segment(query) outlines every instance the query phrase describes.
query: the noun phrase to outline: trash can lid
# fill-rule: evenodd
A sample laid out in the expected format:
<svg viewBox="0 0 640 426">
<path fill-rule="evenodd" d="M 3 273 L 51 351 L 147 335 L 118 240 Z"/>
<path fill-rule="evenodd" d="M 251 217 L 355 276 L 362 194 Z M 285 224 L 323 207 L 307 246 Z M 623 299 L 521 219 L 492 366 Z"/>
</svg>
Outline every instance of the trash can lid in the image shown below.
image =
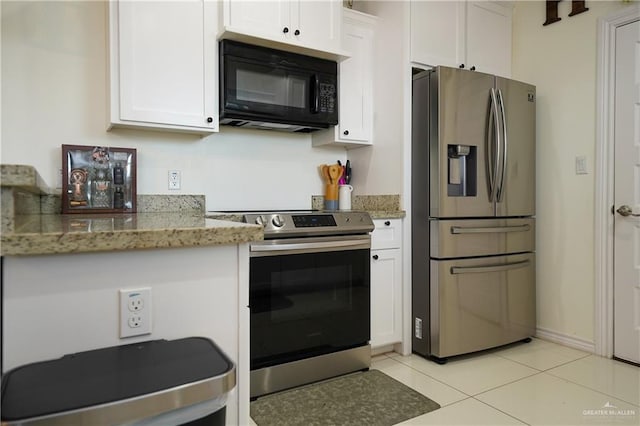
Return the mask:
<svg viewBox="0 0 640 426">
<path fill-rule="evenodd" d="M 58 359 L 30 364 L 13 369 L 2 377 L 2 391 L 1 412 L 3 421 L 22 420 L 45 416 L 57 417 L 72 414 L 67 411 L 82 412 L 82 424 L 87 422 L 91 411 L 95 411 L 95 423 L 115 424 L 153 416 L 172 410 L 225 395 L 235 386 L 235 368 L 233 363 L 210 339 L 199 337 L 191 337 L 172 341 L 156 340 L 89 351 L 66 355 Z"/>
</svg>

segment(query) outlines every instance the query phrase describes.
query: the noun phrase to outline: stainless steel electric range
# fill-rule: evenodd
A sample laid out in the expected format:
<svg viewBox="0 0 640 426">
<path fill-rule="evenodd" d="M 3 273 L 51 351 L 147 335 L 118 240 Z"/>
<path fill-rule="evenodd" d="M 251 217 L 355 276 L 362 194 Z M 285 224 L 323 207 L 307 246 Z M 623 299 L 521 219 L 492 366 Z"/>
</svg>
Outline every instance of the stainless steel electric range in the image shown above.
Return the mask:
<svg viewBox="0 0 640 426">
<path fill-rule="evenodd" d="M 370 233 L 375 227 L 367 212 L 286 211 L 282 212 L 248 212 L 243 215 L 245 222 L 262 224 L 264 228 L 264 240 L 250 244 L 250 334 L 251 398 L 285 389 L 368 368 L 370 364 Z"/>
</svg>

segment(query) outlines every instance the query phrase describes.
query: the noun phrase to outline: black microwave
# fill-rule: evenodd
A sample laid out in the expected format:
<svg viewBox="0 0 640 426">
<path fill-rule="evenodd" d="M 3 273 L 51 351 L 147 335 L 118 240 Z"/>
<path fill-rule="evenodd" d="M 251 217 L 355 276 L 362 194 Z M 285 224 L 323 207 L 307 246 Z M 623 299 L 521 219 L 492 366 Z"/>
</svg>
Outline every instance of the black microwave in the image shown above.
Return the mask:
<svg viewBox="0 0 640 426">
<path fill-rule="evenodd" d="M 309 132 L 320 129 L 325 129 L 338 123 L 337 62 L 329 60 L 247 44 L 225 39 L 220 42 L 219 50 L 220 60 L 220 124 L 246 128 L 272 129 L 293 132 Z"/>
</svg>

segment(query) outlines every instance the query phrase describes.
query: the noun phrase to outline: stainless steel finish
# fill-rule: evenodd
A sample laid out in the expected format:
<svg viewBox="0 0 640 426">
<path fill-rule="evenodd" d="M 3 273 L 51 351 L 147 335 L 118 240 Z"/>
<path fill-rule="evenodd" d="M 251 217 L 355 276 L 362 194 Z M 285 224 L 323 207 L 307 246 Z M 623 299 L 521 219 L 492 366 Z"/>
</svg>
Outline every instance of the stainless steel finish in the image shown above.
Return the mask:
<svg viewBox="0 0 640 426">
<path fill-rule="evenodd" d="M 314 211 L 306 211 L 302 212 L 266 212 L 244 213 L 244 219 L 245 223 L 256 223 L 264 225 L 264 231 L 265 239 L 272 239 L 286 237 L 303 237 L 308 236 L 331 235 L 363 234 L 370 232 L 374 229 L 373 221 L 367 212 L 350 211 L 338 212 Z M 332 217 L 335 222 L 335 226 L 322 226 L 296 227 L 293 218 L 295 216 L 313 216 Z"/>
<path fill-rule="evenodd" d="M 491 227 L 467 227 L 451 226 L 451 234 L 464 234 L 487 233 L 496 233 L 517 232 L 521 232 L 530 230 L 530 225 L 521 225 L 517 226 Z"/>
<path fill-rule="evenodd" d="M 105 404 L 29 419 L 25 421 L 3 421 L 2 426 L 35 425 L 59 426 L 78 425 L 109 425 L 130 424 L 175 410 L 224 396 L 236 386 L 236 373 L 235 368 L 220 376 L 137 397 Z"/>
<path fill-rule="evenodd" d="M 478 72 L 439 66 L 432 70 L 414 74 L 412 89 L 412 316 L 414 324 L 421 323 L 427 332 L 412 337 L 412 350 L 424 356 L 442 358 L 494 347 L 532 336 L 535 332 L 535 193 L 536 121 L 535 86 Z M 469 146 L 465 175 L 455 179 L 462 164 L 454 160 L 457 146 Z"/>
<path fill-rule="evenodd" d="M 250 397 L 255 397 L 305 384 L 360 370 L 368 369 L 371 364 L 371 348 L 369 344 L 355 348 L 314 357 L 288 363 L 251 371 L 250 376 Z"/>
<path fill-rule="evenodd" d="M 519 262 L 507 263 L 498 265 L 480 266 L 456 267 L 451 267 L 451 274 L 485 273 L 505 271 L 522 268 L 529 265 L 530 263 L 528 260 Z"/>
<path fill-rule="evenodd" d="M 529 100 L 531 94 L 535 100 L 536 87 L 531 85 L 517 81 L 496 77 L 496 87 L 500 92 L 505 111 L 506 127 L 506 140 L 508 140 L 508 160 L 504 169 L 505 179 L 501 189 L 501 200 L 496 204 L 495 215 L 499 217 L 531 216 L 535 215 L 535 197 L 536 189 L 535 185 L 536 133 L 536 103 Z"/>
<path fill-rule="evenodd" d="M 489 199 L 492 203 L 496 201 L 496 182 L 498 171 L 499 161 L 500 133 L 500 129 L 498 121 L 498 109 L 495 89 L 492 87 L 490 90 L 490 95 L 489 124 L 487 127 L 487 151 L 494 154 L 487 157 L 487 168 L 489 176 Z"/>
<path fill-rule="evenodd" d="M 497 186 L 497 193 L 495 201 L 499 202 L 503 201 L 504 188 L 505 180 L 505 175 L 507 166 L 508 156 L 507 150 L 508 146 L 508 136 L 506 124 L 506 120 L 504 104 L 504 100 L 502 95 L 502 91 L 499 88 L 497 91 L 498 95 L 498 99 L 500 107 L 500 119 L 502 126 L 502 161 L 500 167 L 500 180 Z M 497 157 L 499 162 L 500 157 Z"/>
<path fill-rule="evenodd" d="M 504 253 L 519 253 L 535 251 L 535 218 L 504 218 L 498 219 L 490 218 L 488 219 L 469 219 L 433 220 L 429 221 L 430 229 L 430 257 L 440 259 L 494 255 Z"/>
<path fill-rule="evenodd" d="M 429 181 L 422 185 L 429 185 L 429 217 L 447 218 L 456 217 L 482 217 L 495 215 L 495 203 L 490 200 L 489 193 L 490 189 L 488 184 L 489 178 L 485 160 L 488 156 L 486 139 L 487 129 L 487 114 L 490 92 L 494 85 L 495 77 L 488 74 L 438 66 L 436 72 L 431 73 L 429 88 L 431 95 L 428 117 L 429 129 L 429 140 L 421 142 L 429 144 L 428 160 L 430 171 Z M 448 161 L 447 150 L 448 146 L 461 144 L 475 148 L 475 156 L 478 162 L 475 175 L 477 195 L 464 197 L 459 196 L 453 197 L 448 195 Z M 427 117 L 421 117 L 422 121 L 427 122 Z"/>
<path fill-rule="evenodd" d="M 535 297 L 535 253 L 482 258 L 431 261 L 430 312 L 430 336 L 431 354 L 441 358 L 481 350 L 517 341 L 534 335 L 536 318 Z M 458 274 L 452 273 L 453 268 L 478 268 L 477 272 Z M 507 266 L 507 270 L 494 270 L 499 265 Z"/>
<path fill-rule="evenodd" d="M 640 215 L 640 214 L 637 214 L 633 213 L 633 209 L 629 206 L 627 205 L 623 205 L 617 209 L 616 212 L 625 217 L 631 216 L 635 217 L 639 217 Z"/>
<path fill-rule="evenodd" d="M 266 240 L 253 243 L 250 246 L 250 257 L 273 256 L 279 255 L 312 253 L 338 251 L 365 249 L 370 249 L 371 245 L 371 238 L 369 234 L 363 235 L 340 236 L 318 237 L 314 237 L 274 240 Z"/>
</svg>

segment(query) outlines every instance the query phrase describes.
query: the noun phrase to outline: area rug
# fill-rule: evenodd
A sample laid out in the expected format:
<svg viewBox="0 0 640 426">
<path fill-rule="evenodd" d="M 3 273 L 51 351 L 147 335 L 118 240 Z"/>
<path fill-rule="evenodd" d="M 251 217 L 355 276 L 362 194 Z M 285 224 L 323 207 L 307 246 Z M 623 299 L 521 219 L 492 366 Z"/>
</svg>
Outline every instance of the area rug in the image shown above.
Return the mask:
<svg viewBox="0 0 640 426">
<path fill-rule="evenodd" d="M 440 405 L 378 370 L 371 370 L 364 372 L 359 372 L 281 392 L 258 398 L 250 404 L 250 415 L 258 426 L 280 426 L 353 425 L 366 425 L 389 426 L 440 408 Z"/>
</svg>

